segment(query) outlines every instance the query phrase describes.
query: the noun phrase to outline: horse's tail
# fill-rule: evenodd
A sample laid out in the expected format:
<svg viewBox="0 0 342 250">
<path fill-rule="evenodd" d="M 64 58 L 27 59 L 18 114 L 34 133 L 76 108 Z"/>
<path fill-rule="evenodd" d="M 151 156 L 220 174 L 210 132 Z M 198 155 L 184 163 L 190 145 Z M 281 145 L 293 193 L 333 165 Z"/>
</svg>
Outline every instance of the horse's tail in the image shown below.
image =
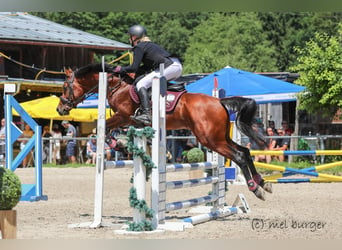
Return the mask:
<svg viewBox="0 0 342 250">
<path fill-rule="evenodd" d="M 237 112 L 236 117 L 236 125 L 238 129 L 244 134 L 255 141 L 260 143 L 266 145 L 266 141 L 260 134 L 255 132 L 252 128 L 252 125 L 256 114 L 257 106 L 255 100 L 250 98 L 238 97 L 232 97 L 220 99 L 221 104 L 227 109 L 228 114 L 232 112 Z"/>
</svg>

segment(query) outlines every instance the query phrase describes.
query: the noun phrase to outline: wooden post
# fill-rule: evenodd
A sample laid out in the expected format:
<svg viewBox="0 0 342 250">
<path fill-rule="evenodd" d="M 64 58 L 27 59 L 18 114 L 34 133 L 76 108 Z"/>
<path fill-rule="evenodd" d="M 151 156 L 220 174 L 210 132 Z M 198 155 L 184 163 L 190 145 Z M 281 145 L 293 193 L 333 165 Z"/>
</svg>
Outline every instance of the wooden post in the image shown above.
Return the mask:
<svg viewBox="0 0 342 250">
<path fill-rule="evenodd" d="M 0 210 L 0 228 L 2 239 L 16 239 L 17 229 L 16 231 L 17 221 L 17 215 L 16 210 Z"/>
</svg>

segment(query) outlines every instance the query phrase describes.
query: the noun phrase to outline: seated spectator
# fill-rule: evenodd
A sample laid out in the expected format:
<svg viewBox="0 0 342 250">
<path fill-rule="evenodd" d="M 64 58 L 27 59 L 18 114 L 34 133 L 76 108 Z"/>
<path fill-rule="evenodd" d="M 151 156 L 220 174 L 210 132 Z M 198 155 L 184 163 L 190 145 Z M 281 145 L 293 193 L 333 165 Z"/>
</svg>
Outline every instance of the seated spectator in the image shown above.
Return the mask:
<svg viewBox="0 0 342 250">
<path fill-rule="evenodd" d="M 86 164 L 96 164 L 97 152 L 97 142 L 96 135 L 94 134 L 92 134 L 88 137 L 91 138 L 87 141 L 87 145 L 86 154 L 88 158 L 86 162 Z M 112 156 L 112 150 L 108 144 L 106 143 L 104 144 L 104 148 L 106 159 L 107 160 L 111 160 Z"/>
<path fill-rule="evenodd" d="M 86 164 L 96 164 L 96 147 L 97 149 L 96 140 L 96 135 L 92 134 L 91 136 L 90 134 L 90 138 L 87 142 L 86 154 L 88 158 L 86 162 Z"/>
<path fill-rule="evenodd" d="M 277 140 L 274 138 L 267 138 L 266 141 L 266 146 L 265 150 L 275 150 L 275 149 L 277 146 Z M 272 159 L 272 158 L 276 158 L 270 155 L 256 155 L 254 161 L 265 161 L 266 163 L 270 163 Z M 266 136 L 275 136 L 272 128 L 270 127 L 269 126 L 266 130 Z"/>
<path fill-rule="evenodd" d="M 284 151 L 289 150 L 290 138 L 281 138 L 277 140 L 277 147 L 273 150 Z M 285 132 L 283 128 L 281 128 L 277 130 L 279 136 L 284 136 L 285 134 Z M 280 155 L 276 158 L 281 162 L 283 162 L 285 158 L 285 156 L 284 155 Z"/>
<path fill-rule="evenodd" d="M 269 120 L 268 122 L 268 126 L 272 128 L 274 135 L 278 135 L 277 130 L 275 127 L 275 122 L 273 120 Z"/>
<path fill-rule="evenodd" d="M 287 135 L 291 136 L 293 133 L 294 132 L 292 128 L 290 128 L 287 121 L 283 120 L 281 124 L 284 131 L 285 131 L 285 135 Z"/>
<path fill-rule="evenodd" d="M 107 158 L 108 160 L 109 156 L 109 152 L 111 156 L 110 158 L 114 157 L 117 152 L 119 156 L 119 158 L 125 158 L 129 159 L 130 155 L 127 149 L 128 138 L 127 135 L 127 130 L 125 129 L 121 130 L 117 129 L 112 131 L 111 131 L 110 135 L 107 135 L 105 140 L 107 147 L 106 153 L 108 157 Z"/>
</svg>

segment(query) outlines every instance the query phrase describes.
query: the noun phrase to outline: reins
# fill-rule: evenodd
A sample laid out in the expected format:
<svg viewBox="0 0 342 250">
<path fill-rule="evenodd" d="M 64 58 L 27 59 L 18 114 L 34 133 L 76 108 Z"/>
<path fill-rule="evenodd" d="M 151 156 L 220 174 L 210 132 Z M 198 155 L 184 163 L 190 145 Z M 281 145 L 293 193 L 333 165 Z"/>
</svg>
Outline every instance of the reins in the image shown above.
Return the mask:
<svg viewBox="0 0 342 250">
<path fill-rule="evenodd" d="M 97 88 L 98 88 L 98 84 L 95 85 L 88 90 L 82 95 L 75 99 L 74 100 L 73 82 L 75 77 L 73 71 L 71 79 L 66 81 L 68 90 L 69 90 L 69 94 L 67 99 L 61 96 L 60 99 L 62 102 L 63 103 L 69 106 L 75 108 L 78 103 L 87 98 L 95 94 L 93 91 Z M 109 92 L 111 97 L 120 87 L 122 82 L 122 78 L 120 76 L 118 82 L 115 86 L 111 87 L 108 87 Z M 113 75 L 110 75 L 109 78 L 113 78 Z"/>
</svg>

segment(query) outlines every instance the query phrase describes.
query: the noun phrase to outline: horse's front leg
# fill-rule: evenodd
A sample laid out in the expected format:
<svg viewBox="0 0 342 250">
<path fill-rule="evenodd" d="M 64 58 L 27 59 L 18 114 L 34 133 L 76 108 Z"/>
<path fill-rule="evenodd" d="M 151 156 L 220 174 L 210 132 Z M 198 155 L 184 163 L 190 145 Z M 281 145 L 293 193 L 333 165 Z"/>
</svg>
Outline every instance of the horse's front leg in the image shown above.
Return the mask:
<svg viewBox="0 0 342 250">
<path fill-rule="evenodd" d="M 125 126 L 131 125 L 132 123 L 132 122 L 129 117 L 120 115 L 119 111 L 112 116 L 106 120 L 106 130 L 108 130 L 118 128 Z"/>
</svg>

